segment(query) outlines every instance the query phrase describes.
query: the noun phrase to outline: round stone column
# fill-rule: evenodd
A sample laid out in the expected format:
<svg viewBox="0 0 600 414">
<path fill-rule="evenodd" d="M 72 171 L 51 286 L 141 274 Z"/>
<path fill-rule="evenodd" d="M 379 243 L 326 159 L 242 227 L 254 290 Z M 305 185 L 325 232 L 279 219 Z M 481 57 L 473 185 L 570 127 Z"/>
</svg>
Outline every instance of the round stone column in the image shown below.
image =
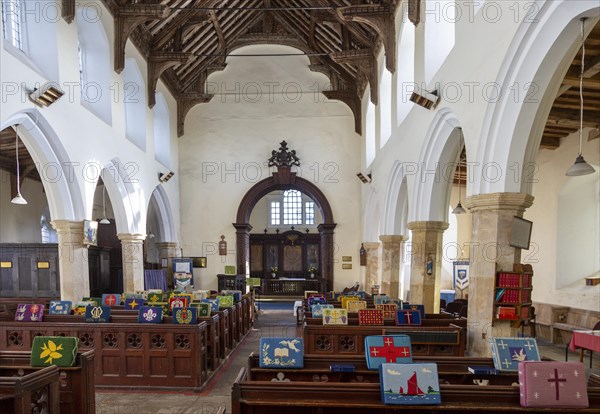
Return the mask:
<svg viewBox="0 0 600 414">
<path fill-rule="evenodd" d="M 510 321 L 494 321 L 494 313 L 495 276 L 497 271 L 513 271 L 513 263 L 520 263 L 521 257 L 521 250 L 510 246 L 510 241 L 514 216 L 522 217 L 524 210 L 532 205 L 534 197 L 528 194 L 518 193 L 492 193 L 472 196 L 466 199 L 465 205 L 472 212 L 472 238 L 469 288 L 468 319 L 468 353 L 472 356 L 491 356 L 489 341 L 490 336 L 515 336 L 516 332 L 510 325 Z"/>
<path fill-rule="evenodd" d="M 449 224 L 445 222 L 433 221 L 420 221 L 408 223 L 408 228 L 412 231 L 411 248 L 411 270 L 410 293 L 410 303 L 424 305 L 426 313 L 439 313 L 441 276 L 442 242 L 443 232 L 448 228 Z"/>
</svg>

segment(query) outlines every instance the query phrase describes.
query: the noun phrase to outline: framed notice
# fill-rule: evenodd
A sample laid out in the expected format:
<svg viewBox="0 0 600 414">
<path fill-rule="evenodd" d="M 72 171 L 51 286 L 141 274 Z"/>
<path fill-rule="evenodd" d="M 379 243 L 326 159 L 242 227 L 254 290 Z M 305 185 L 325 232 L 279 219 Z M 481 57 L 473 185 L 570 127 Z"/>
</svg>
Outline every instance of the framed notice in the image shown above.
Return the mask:
<svg viewBox="0 0 600 414">
<path fill-rule="evenodd" d="M 205 257 L 193 257 L 192 259 L 193 263 L 193 267 L 198 268 L 206 268 L 207 266 L 207 258 Z"/>
<path fill-rule="evenodd" d="M 532 229 L 532 222 L 524 219 L 520 217 L 514 216 L 514 221 L 513 221 L 511 237 L 510 242 L 510 246 L 517 248 L 528 250 L 530 245 L 530 241 Z"/>
</svg>

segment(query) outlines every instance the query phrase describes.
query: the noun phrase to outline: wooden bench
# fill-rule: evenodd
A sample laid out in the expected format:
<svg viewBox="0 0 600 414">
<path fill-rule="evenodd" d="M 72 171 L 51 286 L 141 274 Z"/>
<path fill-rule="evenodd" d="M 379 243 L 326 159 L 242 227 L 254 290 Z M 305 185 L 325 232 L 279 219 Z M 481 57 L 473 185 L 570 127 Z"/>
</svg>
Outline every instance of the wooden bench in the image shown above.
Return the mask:
<svg viewBox="0 0 600 414">
<path fill-rule="evenodd" d="M 6 371 L 0 366 L 0 412 L 10 414 L 33 414 L 37 413 L 56 414 L 60 414 L 59 397 L 59 370 L 57 366 L 51 366 L 36 370 L 24 376 L 7 376 L 12 374 L 11 370 Z"/>
<path fill-rule="evenodd" d="M 444 318 L 440 319 L 421 319 L 421 325 L 416 326 L 448 326 L 451 324 L 462 327 L 463 329 L 467 329 L 467 319 L 457 319 Z M 348 317 L 348 326 L 368 326 L 370 325 L 359 325 L 358 316 L 354 313 L 350 313 Z M 308 325 L 323 325 L 323 318 L 318 318 L 306 317 L 304 322 Z M 394 320 L 385 320 L 383 326 L 397 326 Z"/>
<path fill-rule="evenodd" d="M 59 397 L 61 414 L 95 414 L 94 361 L 94 351 L 78 352 L 75 363 L 72 367 L 59 367 L 58 381 L 60 394 Z M 21 377 L 40 370 L 42 368 L 30 366 L 30 360 L 31 356 L 30 352 L 18 351 L 0 351 L 0 369 L 4 375 L 17 377 Z"/>
<path fill-rule="evenodd" d="M 515 412 L 554 413 L 558 410 L 538 408 L 524 408 L 520 406 L 519 386 L 490 385 L 486 386 L 470 385 L 441 384 L 440 388 L 442 404 L 437 406 L 407 406 L 385 405 L 381 402 L 380 383 L 363 383 L 329 382 L 325 385 L 319 382 L 256 381 L 249 379 L 249 371 L 242 367 L 233 385 L 232 392 L 232 414 L 279 414 L 283 412 L 287 414 L 300 414 L 311 412 L 322 414 L 355 414 L 369 412 L 377 412 L 388 413 L 401 411 L 415 413 L 469 412 L 482 411 L 489 413 L 510 413 Z M 598 413 L 600 404 L 600 388 L 589 387 L 588 391 L 591 409 L 560 409 L 560 413 Z"/>
<path fill-rule="evenodd" d="M 338 355 L 364 355 L 364 341 L 366 336 L 388 334 L 405 334 L 411 337 L 411 344 L 414 356 L 464 356 L 466 329 L 451 324 L 446 327 L 428 327 L 402 326 L 390 327 L 331 325 L 305 325 L 303 333 L 305 354 Z"/>
<path fill-rule="evenodd" d="M 97 387 L 119 388 L 185 389 L 198 390 L 204 385 L 208 377 L 207 323 L 203 321 L 196 325 L 180 325 L 168 323 L 156 324 L 122 323 L 84 323 L 81 316 L 63 315 L 50 315 L 47 321 L 38 323 L 16 322 L 4 322 L 0 328 L 0 350 L 30 350 L 34 336 L 70 336 L 79 338 L 79 348 L 84 351 L 93 349 L 95 353 L 95 383 Z"/>
<path fill-rule="evenodd" d="M 251 354 L 248 360 L 248 379 L 254 381 L 330 382 L 354 382 L 379 383 L 379 371 L 367 369 L 365 357 L 307 355 L 304 359 L 304 367 L 296 369 L 273 369 L 259 368 L 259 355 Z M 451 357 L 432 357 L 424 356 L 415 358 L 413 362 L 425 362 L 436 363 L 438 367 L 439 380 L 440 384 L 454 384 L 473 385 L 480 380 L 487 380 L 490 385 L 510 385 L 518 382 L 518 374 L 505 372 L 497 374 L 473 374 L 468 371 L 468 366 L 483 366 L 494 368 L 493 360 L 489 358 Z M 355 366 L 355 372 L 330 372 L 330 364 L 347 364 Z"/>
</svg>

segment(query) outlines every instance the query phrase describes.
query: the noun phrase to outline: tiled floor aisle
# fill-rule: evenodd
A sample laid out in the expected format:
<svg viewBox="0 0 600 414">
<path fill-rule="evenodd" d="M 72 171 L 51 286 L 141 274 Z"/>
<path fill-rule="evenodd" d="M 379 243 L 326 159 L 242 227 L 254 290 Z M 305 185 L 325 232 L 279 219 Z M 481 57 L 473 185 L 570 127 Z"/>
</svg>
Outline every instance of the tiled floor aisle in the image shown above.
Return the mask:
<svg viewBox="0 0 600 414">
<path fill-rule="evenodd" d="M 227 412 L 231 412 L 231 387 L 241 367 L 246 366 L 248 355 L 252 352 L 257 352 L 260 336 L 296 336 L 295 318 L 292 312 L 286 311 L 262 311 L 253 329 L 234 353 L 201 393 L 164 393 L 154 392 L 138 393 L 96 392 L 97 414 L 208 414 L 215 413 L 220 406 L 226 406 Z M 541 355 L 559 361 L 564 361 L 565 355 L 565 348 L 538 341 Z M 593 370 L 589 370 L 589 355 L 585 355 L 584 362 L 587 371 L 600 374 L 600 358 L 599 354 L 594 354 Z M 578 361 L 579 353 L 569 352 L 569 361 Z"/>
<path fill-rule="evenodd" d="M 296 336 L 295 317 L 291 311 L 263 311 L 258 318 L 253 329 L 208 384 L 201 393 L 145 392 L 141 393 L 103 392 L 96 391 L 97 414 L 208 414 L 215 413 L 220 406 L 225 406 L 229 414 L 231 410 L 231 387 L 241 368 L 247 365 L 247 358 L 250 353 L 259 351 L 259 337 L 264 336 Z"/>
</svg>

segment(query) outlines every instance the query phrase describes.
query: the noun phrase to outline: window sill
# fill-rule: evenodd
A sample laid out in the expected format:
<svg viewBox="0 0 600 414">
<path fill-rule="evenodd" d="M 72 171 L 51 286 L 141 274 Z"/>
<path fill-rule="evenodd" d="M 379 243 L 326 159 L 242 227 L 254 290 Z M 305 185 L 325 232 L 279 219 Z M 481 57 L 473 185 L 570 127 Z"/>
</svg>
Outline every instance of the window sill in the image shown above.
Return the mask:
<svg viewBox="0 0 600 414">
<path fill-rule="evenodd" d="M 44 81 L 49 81 L 48 77 L 35 63 L 24 51 L 16 47 L 11 44 L 5 39 L 3 39 L 3 48 L 5 51 L 13 56 L 22 63 L 31 69 L 39 75 L 44 78 Z"/>
</svg>

